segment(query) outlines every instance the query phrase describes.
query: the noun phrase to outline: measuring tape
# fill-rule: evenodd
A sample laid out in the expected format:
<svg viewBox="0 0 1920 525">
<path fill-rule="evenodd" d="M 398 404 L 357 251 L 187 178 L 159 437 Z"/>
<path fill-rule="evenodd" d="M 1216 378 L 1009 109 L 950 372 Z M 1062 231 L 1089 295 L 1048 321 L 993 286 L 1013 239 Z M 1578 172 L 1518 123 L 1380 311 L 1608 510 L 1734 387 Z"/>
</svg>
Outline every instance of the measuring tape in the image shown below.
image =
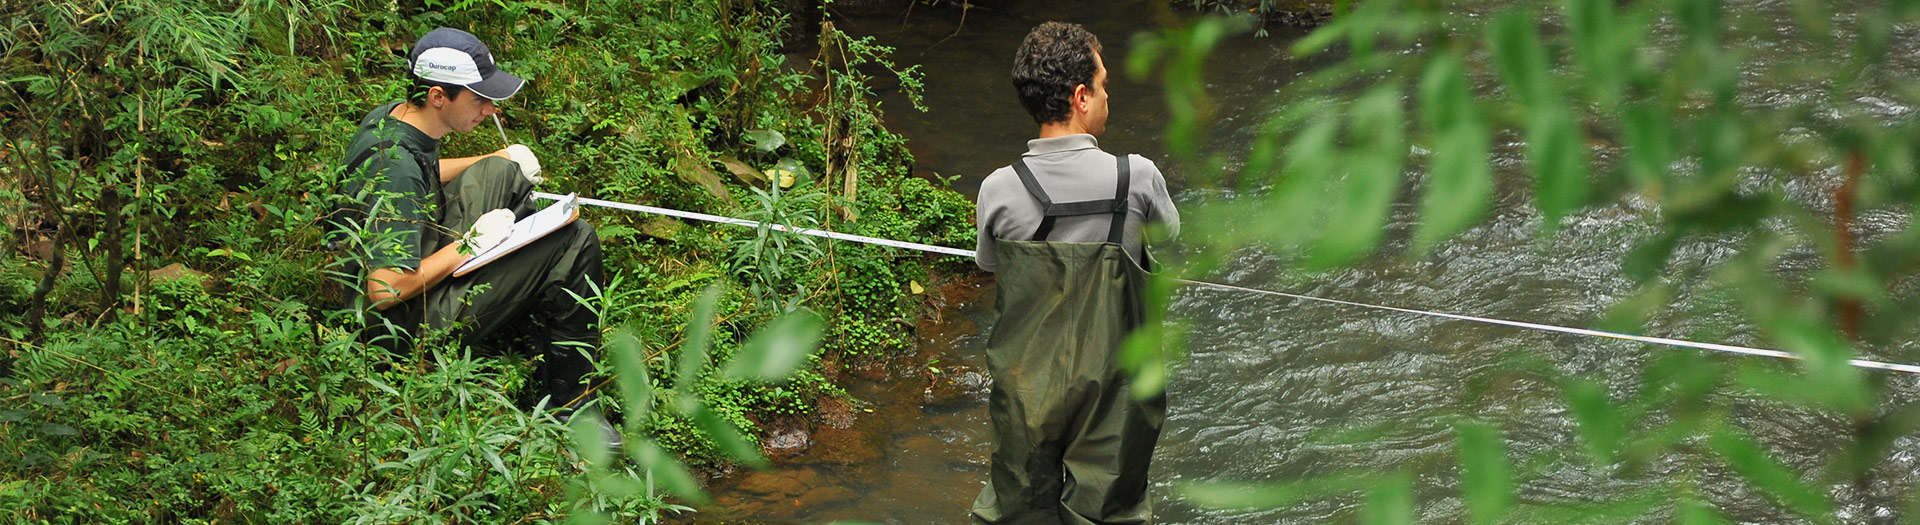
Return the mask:
<svg viewBox="0 0 1920 525">
<path fill-rule="evenodd" d="M 779 224 L 767 224 L 769 228 L 774 230 L 847 241 L 965 257 L 975 257 L 976 251 L 847 234 L 808 228 L 795 228 Z M 586 198 L 578 198 L 579 204 L 677 217 L 702 221 L 753 227 L 763 226 L 761 222 L 700 213 Z M 533 192 L 532 197 L 556 201 L 564 196 L 542 192 Z"/>
<path fill-rule="evenodd" d="M 1784 351 L 1626 334 L 1594 330 L 1403 308 L 1332 299 L 1185 279 L 1178 279 L 1181 283 L 1212 288 L 1372 309 L 1575 335 L 1598 337 L 1746 355 L 1801 360 L 1801 356 Z M 861 243 L 971 258 L 977 256 L 975 251 L 805 228 L 794 228 L 778 224 L 766 224 L 771 229 L 800 234 Z M 751 227 L 762 227 L 762 222 L 698 213 L 580 197 L 580 204 L 677 217 L 695 220 Z M 1920 374 L 1920 366 L 1859 359 L 1850 359 L 1848 363 L 1856 367 Z M 543 192 L 532 192 L 534 198 L 557 200 L 564 196 Z"/>
</svg>

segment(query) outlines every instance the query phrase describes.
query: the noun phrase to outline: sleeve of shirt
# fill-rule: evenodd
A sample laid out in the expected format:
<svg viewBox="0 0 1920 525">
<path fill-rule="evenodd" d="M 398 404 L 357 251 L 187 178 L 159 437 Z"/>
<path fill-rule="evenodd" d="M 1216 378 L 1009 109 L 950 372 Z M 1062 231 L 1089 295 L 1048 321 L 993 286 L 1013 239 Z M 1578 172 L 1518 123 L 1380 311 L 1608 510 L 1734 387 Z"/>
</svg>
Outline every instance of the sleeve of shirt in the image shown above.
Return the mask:
<svg viewBox="0 0 1920 525">
<path fill-rule="evenodd" d="M 979 198 L 976 207 L 977 240 L 976 247 L 976 264 L 983 270 L 989 272 L 995 272 L 995 240 L 990 230 L 994 214 L 985 198 Z"/>
<path fill-rule="evenodd" d="M 1004 221 L 1007 211 L 1005 202 L 1007 198 L 1000 187 L 1004 177 L 1014 177 L 1012 170 L 1008 167 L 997 170 L 983 180 L 976 201 L 976 224 L 977 228 L 976 263 L 980 268 L 988 272 L 995 272 L 997 263 L 995 230 L 998 223 Z"/>
<path fill-rule="evenodd" d="M 1145 222 L 1162 225 L 1165 229 L 1168 241 L 1177 237 L 1180 227 L 1180 220 L 1178 212 L 1172 200 L 1163 174 L 1151 160 L 1135 155 L 1148 177 L 1149 184 L 1147 188 Z"/>
</svg>

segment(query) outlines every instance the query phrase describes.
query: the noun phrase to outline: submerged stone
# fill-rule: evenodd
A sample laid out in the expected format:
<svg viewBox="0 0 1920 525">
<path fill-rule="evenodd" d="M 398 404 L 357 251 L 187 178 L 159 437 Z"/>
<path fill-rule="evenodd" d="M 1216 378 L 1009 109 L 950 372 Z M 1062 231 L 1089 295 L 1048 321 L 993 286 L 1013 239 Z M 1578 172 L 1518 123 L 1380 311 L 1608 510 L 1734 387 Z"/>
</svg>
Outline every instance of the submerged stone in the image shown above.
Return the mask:
<svg viewBox="0 0 1920 525">
<path fill-rule="evenodd" d="M 972 367 L 963 365 L 945 366 L 940 373 L 929 374 L 928 386 L 924 390 L 922 398 L 922 406 L 926 408 L 957 406 L 968 406 L 986 403 L 992 383 L 991 378 L 983 372 Z"/>
<path fill-rule="evenodd" d="M 798 455 L 804 452 L 812 446 L 813 442 L 811 437 L 805 430 L 797 428 L 790 428 L 771 433 L 763 440 L 763 449 L 766 455 L 774 459 L 787 459 Z"/>
</svg>

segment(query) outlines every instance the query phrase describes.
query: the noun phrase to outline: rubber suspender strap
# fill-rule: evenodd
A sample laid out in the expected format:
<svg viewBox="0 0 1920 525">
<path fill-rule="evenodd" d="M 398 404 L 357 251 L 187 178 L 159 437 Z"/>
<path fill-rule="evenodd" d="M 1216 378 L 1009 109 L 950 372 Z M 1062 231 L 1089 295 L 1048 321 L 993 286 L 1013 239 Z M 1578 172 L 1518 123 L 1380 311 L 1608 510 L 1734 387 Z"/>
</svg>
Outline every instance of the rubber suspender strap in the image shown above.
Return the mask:
<svg viewBox="0 0 1920 525">
<path fill-rule="evenodd" d="M 1118 194 L 1116 198 L 1064 203 L 1053 203 L 1022 158 L 1012 166 L 1026 189 L 1043 207 L 1043 220 L 1030 239 L 1043 242 L 1051 231 L 1058 216 L 1078 216 L 1098 214 L 1114 214 L 1118 222 L 1110 231 L 1109 242 L 1119 243 L 1127 206 L 1127 189 L 1129 177 L 1125 176 L 1126 156 L 1122 154 L 1118 161 L 1122 174 L 1117 184 Z"/>
<path fill-rule="evenodd" d="M 1130 178 L 1129 167 L 1129 154 L 1122 154 L 1117 156 L 1117 173 L 1116 194 L 1113 200 L 1112 218 L 1107 242 L 1118 245 L 1122 245 L 1124 227 L 1126 219 Z"/>
</svg>

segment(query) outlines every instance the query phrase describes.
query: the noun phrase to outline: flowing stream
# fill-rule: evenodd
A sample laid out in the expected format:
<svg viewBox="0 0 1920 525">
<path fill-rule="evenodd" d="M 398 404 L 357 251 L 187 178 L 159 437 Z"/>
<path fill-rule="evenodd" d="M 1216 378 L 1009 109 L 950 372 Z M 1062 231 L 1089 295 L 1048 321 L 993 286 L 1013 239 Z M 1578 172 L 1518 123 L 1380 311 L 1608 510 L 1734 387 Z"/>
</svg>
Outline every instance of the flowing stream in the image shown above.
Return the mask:
<svg viewBox="0 0 1920 525">
<path fill-rule="evenodd" d="M 1188 358 L 1171 378 L 1169 418 L 1153 463 L 1152 499 L 1163 524 L 1353 522 L 1361 504 L 1359 495 L 1312 500 L 1277 510 L 1199 508 L 1174 489 L 1190 481 L 1286 481 L 1350 471 L 1415 471 L 1421 522 L 1456 522 L 1462 511 L 1454 484 L 1453 431 L 1441 414 L 1473 414 L 1502 423 L 1511 458 L 1582 446 L 1556 386 L 1504 369 L 1499 364 L 1526 355 L 1562 372 L 1604 379 L 1615 396 L 1626 396 L 1647 364 L 1671 352 L 1697 352 L 1188 287 L 1177 295 L 1169 316 L 1189 324 Z M 954 284 L 948 291 L 960 300 L 920 327 L 916 356 L 860 373 L 848 391 L 857 399 L 850 428 L 823 427 L 808 437 L 809 450 L 766 471 L 731 474 L 709 488 L 717 503 L 694 517 L 699 521 L 960 523 L 984 480 L 989 435 L 985 410 L 984 343 L 993 322 L 991 279 Z M 1166 112 L 1158 84 L 1129 81 L 1121 71 L 1133 34 L 1168 21 L 1153 1 L 1078 1 L 1004 2 L 967 11 L 922 7 L 903 15 L 838 17 L 837 27 L 897 47 L 896 62 L 923 65 L 927 113 L 916 112 L 894 90 L 881 86 L 890 128 L 907 135 L 922 175 L 958 176 L 953 188 L 972 196 L 982 176 L 1018 156 L 1037 129 L 1019 107 L 1007 78 L 1012 54 L 1027 30 L 1045 19 L 1081 22 L 1102 39 L 1112 76 L 1110 122 L 1101 144 L 1107 151 L 1140 153 L 1160 162 L 1182 206 L 1233 196 L 1218 190 L 1192 190 L 1158 144 Z M 1237 285 L 1419 309 L 1584 327 L 1634 290 L 1617 261 L 1652 230 L 1642 206 L 1631 202 L 1584 211 L 1553 237 L 1540 239 L 1518 158 L 1505 154 L 1492 218 L 1419 260 L 1385 256 L 1341 271 L 1304 277 L 1281 270 L 1282 260 L 1252 249 L 1241 253 L 1216 280 Z M 1239 37 L 1222 44 L 1208 63 L 1207 80 L 1220 114 L 1208 144 L 1235 165 L 1278 88 L 1313 66 L 1288 57 L 1284 49 L 1303 32 L 1278 28 L 1268 38 Z M 1669 476 L 1693 475 L 1711 501 L 1738 522 L 1794 522 L 1798 519 L 1720 468 L 1699 469 L 1677 458 L 1626 476 L 1563 460 L 1525 479 L 1519 498 L 1532 504 L 1606 502 Z M 1739 423 L 1802 472 L 1821 466 L 1846 430 L 1838 419 L 1751 396 L 1731 398 Z M 1677 282 L 1672 304 L 1647 322 L 1648 334 L 1761 346 L 1764 341 L 1701 283 Z M 1843 522 L 1889 521 L 1906 499 L 1920 466 L 1914 439 L 1902 439 L 1866 488 L 1835 487 Z M 1737 237 L 1689 240 L 1675 254 L 1684 265 L 1710 267 L 1738 250 Z M 1752 90 L 1745 103 L 1766 104 L 1822 96 L 1814 87 L 1778 86 Z M 1819 47 L 1782 37 L 1763 62 L 1817 59 Z M 1861 225 L 1867 238 L 1907 227 L 1910 216 L 1890 212 L 1866 215 Z M 1920 43 L 1906 32 L 1896 38 L 1897 65 L 1920 68 Z M 1789 191 L 1816 203 L 1836 183 L 1832 176 Z M 1904 401 L 1920 390 L 1920 377 L 1893 377 Z M 1909 119 L 1913 109 L 1886 103 L 1882 119 Z M 1402 203 L 1393 219 L 1402 231 L 1412 212 Z M 1777 11 L 1784 25 L 1786 7 L 1757 1 L 1751 7 Z M 1330 432 L 1365 432 L 1365 439 L 1329 439 Z"/>
</svg>

